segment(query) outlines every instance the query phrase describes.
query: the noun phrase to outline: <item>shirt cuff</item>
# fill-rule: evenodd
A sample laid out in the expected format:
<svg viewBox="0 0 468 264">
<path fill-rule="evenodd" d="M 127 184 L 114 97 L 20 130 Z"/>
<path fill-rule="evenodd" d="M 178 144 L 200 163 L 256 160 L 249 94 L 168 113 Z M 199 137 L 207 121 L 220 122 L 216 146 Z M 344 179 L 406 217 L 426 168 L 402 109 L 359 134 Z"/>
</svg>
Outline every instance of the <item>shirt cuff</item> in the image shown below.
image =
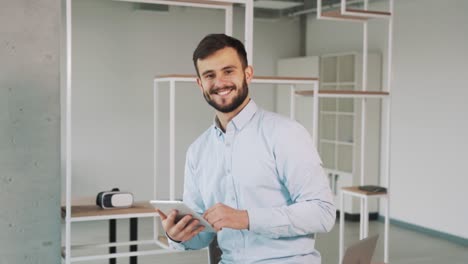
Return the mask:
<svg viewBox="0 0 468 264">
<path fill-rule="evenodd" d="M 287 220 L 287 216 L 283 216 L 274 211 L 274 208 L 256 208 L 248 210 L 249 222 L 249 230 L 253 232 L 261 234 L 271 238 L 277 238 L 289 235 L 289 224 Z"/>
<path fill-rule="evenodd" d="M 171 249 L 180 250 L 184 250 L 186 249 L 184 244 L 182 242 L 173 240 L 173 239 L 168 236 L 166 232 L 166 238 L 167 236 L 169 246 Z"/>
</svg>

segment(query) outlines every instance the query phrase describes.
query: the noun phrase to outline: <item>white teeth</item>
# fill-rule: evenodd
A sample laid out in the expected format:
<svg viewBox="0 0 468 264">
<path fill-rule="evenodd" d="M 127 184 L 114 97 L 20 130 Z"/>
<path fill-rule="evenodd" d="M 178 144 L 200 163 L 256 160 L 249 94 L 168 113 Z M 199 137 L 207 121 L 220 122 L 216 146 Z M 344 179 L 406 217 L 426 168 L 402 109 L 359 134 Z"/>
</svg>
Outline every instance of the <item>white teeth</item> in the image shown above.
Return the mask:
<svg viewBox="0 0 468 264">
<path fill-rule="evenodd" d="M 224 95 L 228 94 L 231 90 L 224 90 L 217 93 L 220 95 Z"/>
</svg>

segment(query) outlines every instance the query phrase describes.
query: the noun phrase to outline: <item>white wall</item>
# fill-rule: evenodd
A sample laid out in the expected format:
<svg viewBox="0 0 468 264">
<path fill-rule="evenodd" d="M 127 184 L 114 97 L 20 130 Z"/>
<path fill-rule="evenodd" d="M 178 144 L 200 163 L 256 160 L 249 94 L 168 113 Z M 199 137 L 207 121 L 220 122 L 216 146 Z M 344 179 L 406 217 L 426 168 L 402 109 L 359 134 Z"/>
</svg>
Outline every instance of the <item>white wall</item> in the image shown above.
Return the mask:
<svg viewBox="0 0 468 264">
<path fill-rule="evenodd" d="M 466 188 L 468 181 L 465 165 L 468 157 L 468 93 L 466 77 L 468 70 L 468 37 L 466 33 L 468 2 L 463 0 L 442 1 L 432 0 L 412 0 L 408 1 L 395 1 L 394 46 L 393 67 L 391 149 L 391 218 L 461 237 L 468 238 L 468 212 L 466 202 Z M 360 50 L 362 31 L 357 24 L 325 21 L 318 21 L 309 17 L 307 35 L 307 55 L 311 56 L 323 53 L 356 50 Z M 370 29 L 370 49 L 383 51 L 386 47 L 385 42 L 386 31 L 381 22 L 377 22 Z M 384 66 L 387 59 L 384 55 Z M 380 8 L 382 3 L 376 3 Z"/>
<path fill-rule="evenodd" d="M 98 192 L 115 186 L 134 192 L 136 200 L 151 199 L 153 192 L 152 178 L 153 172 L 153 100 L 152 89 L 154 76 L 173 73 L 193 74 L 192 53 L 198 43 L 205 34 L 224 31 L 224 11 L 176 7 L 167 12 L 158 12 L 134 10 L 132 4 L 120 2 L 80 0 L 73 2 L 73 159 L 73 196 L 94 196 Z M 176 117 L 176 152 L 177 196 L 181 198 L 184 160 L 187 146 L 213 122 L 214 113 L 204 100 L 194 84 L 177 86 Z M 284 19 L 277 21 L 255 20 L 254 31 L 254 66 L 256 74 L 274 75 L 277 58 L 297 56 L 299 51 L 299 26 L 297 19 Z M 158 198 L 168 198 L 168 89 L 160 89 L 158 104 L 159 129 L 158 168 L 159 177 L 157 186 Z M 274 90 L 251 87 L 253 98 L 266 109 L 275 109 Z M 243 8 L 235 8 L 234 36 L 243 39 Z"/>
</svg>

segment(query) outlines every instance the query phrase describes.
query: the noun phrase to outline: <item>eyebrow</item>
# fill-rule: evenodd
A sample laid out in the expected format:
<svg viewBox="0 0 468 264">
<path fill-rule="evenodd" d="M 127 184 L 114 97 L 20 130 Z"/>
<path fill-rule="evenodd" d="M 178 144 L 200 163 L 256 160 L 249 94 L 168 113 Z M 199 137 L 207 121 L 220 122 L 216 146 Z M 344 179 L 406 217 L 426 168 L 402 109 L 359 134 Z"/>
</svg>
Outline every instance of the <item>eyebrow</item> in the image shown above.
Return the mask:
<svg viewBox="0 0 468 264">
<path fill-rule="evenodd" d="M 231 69 L 235 69 L 238 68 L 234 65 L 229 65 L 227 66 L 226 66 L 221 69 L 222 71 L 225 70 Z M 204 76 L 208 74 L 216 72 L 213 70 L 208 70 L 204 72 L 200 75 Z"/>
</svg>

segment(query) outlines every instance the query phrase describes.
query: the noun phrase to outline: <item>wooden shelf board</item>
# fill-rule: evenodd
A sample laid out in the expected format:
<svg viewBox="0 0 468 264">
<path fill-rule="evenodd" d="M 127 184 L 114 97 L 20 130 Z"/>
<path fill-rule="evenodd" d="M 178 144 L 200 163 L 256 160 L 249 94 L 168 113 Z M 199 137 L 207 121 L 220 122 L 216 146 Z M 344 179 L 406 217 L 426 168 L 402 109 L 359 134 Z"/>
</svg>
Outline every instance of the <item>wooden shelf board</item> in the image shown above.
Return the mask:
<svg viewBox="0 0 468 264">
<path fill-rule="evenodd" d="M 359 16 L 345 15 L 341 14 L 340 10 L 331 10 L 333 11 L 328 11 L 322 12 L 321 17 L 335 18 L 347 20 L 356 21 L 364 21 L 368 20 L 368 18 Z"/>
<path fill-rule="evenodd" d="M 230 6 L 233 4 L 229 2 L 214 1 L 210 0 L 161 0 L 164 2 L 168 2 L 168 5 L 170 5 L 170 2 L 190 3 L 201 4 L 206 4 L 224 6 Z"/>
<path fill-rule="evenodd" d="M 364 14 L 376 15 L 387 16 L 391 16 L 391 14 L 390 12 L 378 11 L 367 10 L 357 9 L 347 8 L 346 11 L 348 12 Z"/>
<path fill-rule="evenodd" d="M 129 214 L 150 213 L 156 213 L 155 209 L 151 205 L 149 202 L 135 202 L 132 207 L 128 208 L 114 209 L 103 209 L 96 205 L 89 204 L 87 205 L 72 205 L 71 210 L 71 217 L 83 217 L 98 216 L 121 215 Z M 66 210 L 65 206 L 62 206 L 61 209 L 62 217 L 65 218 Z"/>
<path fill-rule="evenodd" d="M 256 80 L 269 80 L 288 81 L 294 80 L 305 81 L 317 81 L 320 79 L 318 78 L 295 77 L 275 76 L 254 76 L 253 79 Z M 197 76 L 196 75 L 184 74 L 169 74 L 167 75 L 163 75 L 157 76 L 154 78 L 197 78 Z"/>
<path fill-rule="evenodd" d="M 319 94 L 329 94 L 348 95 L 379 95 L 386 96 L 390 94 L 388 92 L 374 91 L 366 91 L 346 90 L 319 90 Z M 303 90 L 301 91 L 296 91 L 296 94 L 306 96 L 313 96 L 314 92 L 313 90 Z"/>
<path fill-rule="evenodd" d="M 379 195 L 386 194 L 386 192 L 370 192 L 364 191 L 359 189 L 359 186 L 352 186 L 350 187 L 343 187 L 342 189 L 350 192 L 357 193 L 364 195 L 370 196 L 375 195 Z"/>
</svg>

